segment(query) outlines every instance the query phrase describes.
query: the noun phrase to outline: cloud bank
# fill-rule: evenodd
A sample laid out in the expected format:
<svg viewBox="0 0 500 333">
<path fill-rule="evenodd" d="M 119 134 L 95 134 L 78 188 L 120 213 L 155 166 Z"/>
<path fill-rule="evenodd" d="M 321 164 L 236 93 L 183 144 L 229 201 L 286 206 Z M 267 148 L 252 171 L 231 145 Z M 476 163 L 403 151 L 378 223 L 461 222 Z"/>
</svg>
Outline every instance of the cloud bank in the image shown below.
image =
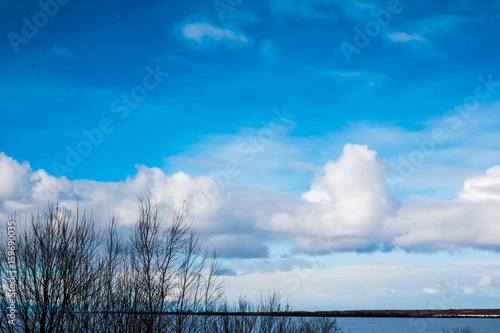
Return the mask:
<svg viewBox="0 0 500 333">
<path fill-rule="evenodd" d="M 149 193 L 155 196 L 166 215 L 186 197 L 192 199 L 193 224 L 205 236 L 209 244 L 221 248 L 223 257 L 240 258 L 257 258 L 268 257 L 268 244 L 293 244 L 293 251 L 305 253 L 327 253 L 339 251 L 351 251 L 366 252 L 396 248 L 412 251 L 428 252 L 469 248 L 500 251 L 500 166 L 491 167 L 483 175 L 466 179 L 463 187 L 452 201 L 420 196 L 411 197 L 403 202 L 396 200 L 386 186 L 385 177 L 390 170 L 386 162 L 377 157 L 377 153 L 364 145 L 346 144 L 339 159 L 327 163 L 311 182 L 310 189 L 299 198 L 285 193 L 256 187 L 224 188 L 209 176 L 193 177 L 181 171 L 170 175 L 158 168 L 139 165 L 135 175 L 119 182 L 100 182 L 89 180 L 69 180 L 65 177 L 55 177 L 42 170 L 33 170 L 28 162 L 19 162 L 0 152 L 0 219 L 5 220 L 11 215 L 44 209 L 49 201 L 58 202 L 73 210 L 78 203 L 82 208 L 92 209 L 99 223 L 104 223 L 109 214 L 115 213 L 125 227 L 135 222 L 137 211 L 137 197 Z M 481 284 L 488 284 L 484 278 Z"/>
</svg>

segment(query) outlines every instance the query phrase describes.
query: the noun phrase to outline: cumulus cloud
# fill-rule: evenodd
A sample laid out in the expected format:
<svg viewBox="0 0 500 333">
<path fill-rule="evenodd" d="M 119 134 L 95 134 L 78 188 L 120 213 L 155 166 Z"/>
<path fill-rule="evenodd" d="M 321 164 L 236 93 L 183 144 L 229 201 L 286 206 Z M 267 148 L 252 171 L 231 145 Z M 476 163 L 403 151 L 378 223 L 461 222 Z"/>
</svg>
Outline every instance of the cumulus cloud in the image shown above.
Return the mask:
<svg viewBox="0 0 500 333">
<path fill-rule="evenodd" d="M 29 163 L 25 162 L 21 164 L 1 152 L 0 155 L 0 200 L 6 200 L 20 197 L 29 193 L 23 193 L 28 189 L 29 179 L 29 173 L 31 169 Z"/>
<path fill-rule="evenodd" d="M 482 277 L 481 277 L 478 283 L 479 286 L 486 287 L 491 286 L 493 282 L 493 279 L 489 276 L 484 276 Z"/>
<path fill-rule="evenodd" d="M 475 292 L 475 290 L 473 288 L 467 287 L 465 289 L 464 287 L 463 293 L 466 294 L 474 294 Z"/>
<path fill-rule="evenodd" d="M 213 182 L 209 177 L 201 177 L 193 178 L 181 172 L 167 177 L 159 168 L 148 168 L 144 166 L 137 166 L 137 174 L 133 177 L 128 177 L 124 182 L 99 182 L 88 180 L 78 180 L 70 181 L 64 177 L 53 177 L 43 170 L 33 171 L 27 162 L 21 164 L 4 154 L 0 154 L 0 196 L 4 213 L 9 214 L 37 209 L 39 207 L 43 209 L 47 202 L 58 202 L 71 206 L 79 202 L 82 208 L 91 208 L 99 214 L 114 211 L 122 214 L 124 223 L 132 223 L 134 214 L 127 214 L 136 207 L 132 202 L 137 202 L 137 196 L 152 193 L 159 201 L 172 207 L 180 202 L 182 198 L 189 195 L 191 191 L 202 190 Z"/>
<path fill-rule="evenodd" d="M 463 189 L 459 194 L 459 198 L 465 200 L 474 202 L 495 201 L 500 201 L 500 166 L 496 166 L 487 170 L 485 175 L 477 177 L 470 178 L 465 181 Z"/>
<path fill-rule="evenodd" d="M 269 219 L 260 222 L 259 227 L 271 231 L 295 235 L 294 246 L 296 251 L 314 253 L 324 253 L 349 250 L 362 251 L 385 250 L 397 247 L 414 251 L 427 251 L 456 250 L 464 248 L 471 248 L 500 251 L 500 231 L 499 178 L 498 167 L 490 168 L 484 176 L 466 179 L 464 187 L 454 200 L 443 200 L 427 197 L 422 197 L 402 203 L 395 200 L 385 186 L 383 179 L 388 167 L 376 157 L 376 153 L 365 146 L 347 144 L 344 148 L 342 157 L 336 162 L 327 162 L 323 172 L 312 182 L 310 190 L 302 195 L 302 202 L 292 211 L 275 213 Z"/>
<path fill-rule="evenodd" d="M 209 244 L 220 248 L 225 257 L 242 258 L 263 258 L 269 255 L 268 245 L 278 243 L 293 244 L 293 252 L 326 253 L 338 251 L 368 252 L 378 250 L 389 251 L 395 247 L 412 251 L 437 251 L 470 248 L 500 251 L 500 167 L 489 168 L 484 175 L 466 179 L 463 188 L 454 200 L 443 200 L 427 197 L 421 197 L 403 202 L 394 199 L 386 186 L 385 177 L 389 170 L 388 164 L 377 157 L 377 152 L 362 145 L 346 144 L 339 159 L 327 163 L 311 182 L 310 189 L 299 198 L 286 193 L 262 188 L 225 187 L 215 178 L 204 176 L 193 177 L 182 171 L 169 175 L 157 167 L 137 166 L 137 173 L 119 182 L 99 182 L 88 180 L 69 180 L 64 177 L 53 177 L 43 170 L 32 170 L 28 162 L 20 163 L 2 153 L 0 157 L 0 218 L 46 208 L 47 201 L 58 202 L 73 210 L 78 202 L 81 208 L 91 209 L 102 224 L 110 213 L 116 213 L 123 225 L 130 225 L 135 222 L 137 211 L 137 197 L 151 192 L 167 214 L 186 197 L 191 198 L 194 226 L 205 236 Z"/>
<path fill-rule="evenodd" d="M 398 212 L 397 217 L 389 219 L 385 222 L 386 227 L 393 230 L 398 234 L 393 240 L 393 244 L 403 248 L 435 251 L 440 250 L 454 250 L 468 247 L 500 251 L 500 205 L 498 204 L 500 200 L 498 184 L 498 166 L 487 170 L 486 175 L 466 179 L 464 187 L 458 194 L 458 198 L 453 200 L 440 200 L 423 197 L 417 202 L 405 204 Z"/>
<path fill-rule="evenodd" d="M 32 170 L 28 162 L 20 163 L 2 153 L 0 157 L 0 217 L 5 221 L 7 217 L 45 209 L 48 202 L 57 202 L 71 210 L 77 208 L 92 210 L 98 224 L 103 225 L 110 214 L 115 214 L 125 228 L 136 222 L 138 197 L 150 194 L 155 198 L 165 214 L 165 218 L 169 219 L 169 213 L 187 197 L 190 201 L 193 226 L 202 233 L 208 246 L 220 248 L 222 256 L 230 258 L 258 258 L 267 257 L 269 237 L 254 226 L 261 215 L 269 215 L 274 209 L 285 210 L 295 202 L 292 196 L 264 189 L 226 189 L 209 176 L 193 177 L 183 172 L 167 175 L 160 168 L 138 165 L 136 174 L 118 182 L 100 182 L 89 180 L 76 180 L 70 181 L 64 177 L 53 177 L 43 170 Z"/>
<path fill-rule="evenodd" d="M 427 294 L 440 294 L 441 292 L 441 290 L 440 289 L 430 288 L 423 288 L 423 290 L 422 291 Z"/>
<path fill-rule="evenodd" d="M 270 220 L 260 224 L 261 227 L 270 231 L 283 232 L 299 235 L 295 243 L 296 250 L 308 252 L 326 252 L 334 250 L 352 250 L 367 249 L 373 247 L 375 243 L 383 242 L 386 238 L 382 223 L 386 217 L 396 213 L 398 202 L 392 198 L 383 181 L 387 169 L 386 165 L 376 158 L 376 152 L 369 149 L 365 146 L 347 144 L 344 148 L 342 157 L 336 162 L 328 162 L 322 174 L 318 175 L 312 183 L 310 191 L 302 194 L 302 204 L 292 213 L 282 212 L 273 215 Z M 323 240 L 318 243 L 318 237 Z"/>
<path fill-rule="evenodd" d="M 182 172 L 167 176 L 161 169 L 137 165 L 137 174 L 119 182 L 99 182 L 88 180 L 78 180 L 70 181 L 64 177 L 53 177 L 43 170 L 33 171 L 28 162 L 20 163 L 2 153 L 0 157 L 0 196 L 1 204 L 0 217 L 4 220 L 9 216 L 44 210 L 48 202 L 57 202 L 71 210 L 79 205 L 81 209 L 91 209 L 98 224 L 103 224 L 111 213 L 119 217 L 121 225 L 128 226 L 135 222 L 137 215 L 137 204 L 138 196 L 153 194 L 168 219 L 169 212 L 185 198 L 206 198 L 202 205 L 192 200 L 193 225 L 207 237 L 207 242 L 225 250 L 224 254 L 231 257 L 267 257 L 267 246 L 253 234 L 246 234 L 241 231 L 245 224 L 239 223 L 236 216 L 227 212 L 227 192 L 221 189 L 216 197 L 209 194 L 219 187 L 212 178 L 206 176 L 192 177 Z M 237 242 L 241 245 L 237 252 Z M 230 228 L 231 223 L 238 225 Z M 210 237 L 218 237 L 212 241 Z M 233 234 L 241 233 L 237 237 Z"/>
</svg>

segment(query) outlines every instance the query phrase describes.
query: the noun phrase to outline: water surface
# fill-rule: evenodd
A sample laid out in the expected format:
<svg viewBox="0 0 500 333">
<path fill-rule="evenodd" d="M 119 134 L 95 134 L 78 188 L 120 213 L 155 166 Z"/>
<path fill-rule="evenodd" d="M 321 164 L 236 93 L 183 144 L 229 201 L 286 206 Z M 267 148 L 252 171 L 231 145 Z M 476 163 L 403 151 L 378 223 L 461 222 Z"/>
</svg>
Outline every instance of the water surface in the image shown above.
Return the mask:
<svg viewBox="0 0 500 333">
<path fill-rule="evenodd" d="M 353 333 L 435 333 L 442 333 L 444 329 L 451 330 L 454 328 L 470 326 L 474 333 L 500 333 L 500 318 L 349 318 L 337 318 L 338 324 L 342 326 L 345 332 L 349 330 Z"/>
</svg>

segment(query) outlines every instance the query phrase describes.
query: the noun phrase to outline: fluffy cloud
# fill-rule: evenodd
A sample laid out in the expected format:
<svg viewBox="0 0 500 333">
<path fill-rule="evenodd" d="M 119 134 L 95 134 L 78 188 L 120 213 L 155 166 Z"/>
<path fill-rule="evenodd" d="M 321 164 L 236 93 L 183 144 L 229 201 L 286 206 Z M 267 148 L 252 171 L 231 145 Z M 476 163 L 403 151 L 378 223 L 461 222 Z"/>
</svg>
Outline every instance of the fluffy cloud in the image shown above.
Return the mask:
<svg viewBox="0 0 500 333">
<path fill-rule="evenodd" d="M 51 176 L 43 170 L 33 171 L 28 162 L 20 163 L 2 153 L 0 157 L 0 218 L 5 220 L 7 216 L 45 208 L 47 201 L 58 202 L 73 210 L 78 202 L 81 208 L 91 209 L 101 224 L 113 212 L 125 226 L 133 224 L 137 213 L 137 197 L 149 193 L 154 195 L 167 214 L 187 196 L 192 200 L 193 225 L 204 235 L 210 245 L 219 247 L 225 257 L 251 258 L 268 257 L 268 244 L 293 244 L 293 251 L 309 253 L 326 253 L 338 251 L 359 251 L 389 250 L 394 247 L 415 251 L 435 251 L 471 248 L 500 251 L 500 166 L 488 169 L 484 175 L 466 179 L 463 188 L 452 201 L 425 197 L 416 197 L 401 203 L 393 198 L 385 183 L 388 165 L 377 157 L 377 153 L 366 146 L 346 144 L 339 160 L 328 162 L 311 183 L 310 189 L 298 198 L 285 193 L 256 187 L 252 188 L 239 187 L 225 188 L 210 176 L 193 177 L 183 172 L 167 175 L 160 169 L 137 165 L 137 174 L 119 182 L 99 182 L 88 180 L 72 180 Z"/>
<path fill-rule="evenodd" d="M 459 194 L 459 199 L 475 202 L 496 201 L 500 201 L 500 166 L 496 166 L 487 170 L 485 175 L 477 177 L 467 179 L 464 184 L 463 190 Z"/>
<path fill-rule="evenodd" d="M 91 210 L 98 224 L 104 224 L 110 214 L 115 214 L 119 219 L 122 226 L 127 227 L 136 222 L 138 197 L 152 194 L 168 219 L 172 210 L 186 198 L 190 199 L 192 222 L 195 228 L 201 232 L 209 246 L 219 248 L 223 257 L 240 258 L 259 258 L 268 256 L 267 236 L 253 227 L 261 214 L 268 214 L 271 209 L 287 209 L 286 205 L 291 203 L 290 196 L 267 190 L 251 189 L 235 189 L 230 192 L 220 186 L 213 178 L 206 176 L 192 177 L 182 171 L 168 176 L 160 168 L 141 166 L 136 166 L 137 170 L 135 175 L 119 182 L 100 182 L 88 180 L 76 180 L 70 181 L 64 177 L 59 178 L 49 175 L 43 170 L 33 171 L 28 162 L 20 163 L 2 153 L 0 157 L 0 218 L 5 221 L 9 216 L 44 210 L 49 202 L 57 202 L 71 210 L 79 205 L 81 209 Z M 262 207 L 255 210 L 251 207 Z"/>
<path fill-rule="evenodd" d="M 302 202 L 292 212 L 286 211 L 273 214 L 270 218 L 259 223 L 259 227 L 266 230 L 294 235 L 295 249 L 300 252 L 319 253 L 350 250 L 361 251 L 371 251 L 377 249 L 389 249 L 394 246 L 408 250 L 425 251 L 457 250 L 463 248 L 473 248 L 500 251 L 500 209 L 499 166 L 487 170 L 486 175 L 467 179 L 463 188 L 455 200 L 440 200 L 428 197 L 417 197 L 401 204 L 392 198 L 383 181 L 388 167 L 376 158 L 376 153 L 363 146 L 347 144 L 344 148 L 342 157 L 337 162 L 328 162 L 323 171 L 312 183 L 310 191 L 302 195 Z"/>
<path fill-rule="evenodd" d="M 489 276 L 484 276 L 482 277 L 481 277 L 478 283 L 479 286 L 486 287 L 491 286 L 493 282 L 493 279 Z"/>
<path fill-rule="evenodd" d="M 372 247 L 377 243 L 384 242 L 386 237 L 382 222 L 387 217 L 397 213 L 398 203 L 391 196 L 383 181 L 387 169 L 386 165 L 376 158 L 376 152 L 369 149 L 365 146 L 347 144 L 344 148 L 342 157 L 336 162 L 328 162 L 322 174 L 317 176 L 312 183 L 310 191 L 302 195 L 303 202 L 293 213 L 281 212 L 272 216 L 270 220 L 260 224 L 262 228 L 271 231 L 302 235 L 296 239 L 295 246 L 298 251 L 313 252 L 328 252 L 334 250 L 365 250 Z M 317 242 L 320 237 L 322 242 Z"/>
<path fill-rule="evenodd" d="M 384 223 L 386 227 L 400 234 L 393 239 L 393 244 L 404 248 L 436 251 L 437 250 L 453 250 L 469 247 L 500 251 L 500 199 L 498 171 L 500 167 L 494 167 L 487 170 L 486 175 L 467 179 L 464 186 L 457 199 L 446 201 L 422 197 L 417 202 L 405 204 L 398 213 L 396 218 L 390 219 Z"/>
<path fill-rule="evenodd" d="M 475 292 L 476 291 L 472 288 L 466 287 L 465 289 L 464 287 L 463 293 L 466 294 L 474 294 Z"/>
<path fill-rule="evenodd" d="M 423 288 L 422 291 L 427 294 L 440 294 L 441 292 L 441 290 L 440 289 L 430 288 Z"/>
</svg>

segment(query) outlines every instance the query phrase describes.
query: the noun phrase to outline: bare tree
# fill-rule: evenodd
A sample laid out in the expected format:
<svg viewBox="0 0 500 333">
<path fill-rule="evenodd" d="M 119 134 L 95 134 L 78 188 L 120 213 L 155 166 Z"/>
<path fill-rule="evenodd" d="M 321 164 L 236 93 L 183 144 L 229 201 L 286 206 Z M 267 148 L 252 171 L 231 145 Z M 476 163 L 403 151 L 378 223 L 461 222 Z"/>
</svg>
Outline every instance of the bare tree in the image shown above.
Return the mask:
<svg viewBox="0 0 500 333">
<path fill-rule="evenodd" d="M 92 216 L 88 216 L 84 213 L 80 215 L 78 209 L 75 216 L 57 205 L 49 205 L 47 213 L 43 216 L 31 213 L 22 227 L 18 228 L 18 236 L 16 254 L 18 327 L 27 332 L 68 332 L 86 330 L 93 324 L 91 315 L 80 315 L 95 310 L 95 300 L 99 289 L 95 282 L 100 277 L 100 269 L 97 263 L 99 256 L 98 250 L 101 240 L 99 232 L 95 231 Z"/>
<path fill-rule="evenodd" d="M 104 332 L 125 332 L 128 327 L 125 316 L 121 312 L 129 310 L 129 305 L 132 298 L 131 292 L 133 292 L 128 275 L 128 254 L 126 246 L 124 245 L 122 233 L 118 226 L 118 219 L 115 215 L 111 215 L 105 230 L 105 244 L 101 260 L 102 270 L 102 274 L 99 281 L 95 281 L 101 286 L 100 303 L 99 310 L 102 315 L 98 325 Z"/>
<path fill-rule="evenodd" d="M 189 205 L 186 200 L 174 209 L 171 219 L 166 223 L 155 199 L 148 197 L 139 201 L 139 217 L 128 242 L 124 242 L 117 218 L 112 215 L 102 235 L 96 228 L 93 217 L 77 209 L 75 214 L 58 205 L 49 204 L 47 214 L 27 214 L 25 222 L 17 227 L 15 259 L 15 280 L 17 285 L 16 312 L 16 326 L 6 324 L 8 310 L 4 305 L 8 302 L 10 295 L 5 281 L 10 273 L 7 263 L 9 259 L 8 244 L 2 240 L 0 259 L 0 276 L 2 283 L 0 290 L 0 304 L 4 315 L 0 320 L 0 333 L 9 333 L 20 330 L 26 332 L 155 332 L 208 332 L 215 326 L 215 317 L 209 318 L 208 313 L 217 311 L 224 292 L 224 284 L 220 277 L 221 266 L 217 250 L 208 255 L 197 233 L 188 222 Z M 203 316 L 190 316 L 186 314 L 203 312 Z M 16 217 L 9 219 L 7 223 L 17 223 Z"/>
<path fill-rule="evenodd" d="M 176 209 L 170 226 L 165 225 L 157 204 L 150 196 L 139 201 L 139 218 L 130 240 L 131 254 L 131 265 L 134 282 L 137 292 L 135 296 L 136 310 L 145 311 L 148 315 L 145 331 L 150 332 L 158 332 L 166 325 L 164 316 L 158 316 L 159 312 L 167 311 L 171 309 L 169 301 L 172 297 L 176 273 L 176 265 L 178 261 L 178 254 L 182 247 L 185 235 L 188 229 L 186 204 L 184 204 Z"/>
<path fill-rule="evenodd" d="M 209 332 L 210 328 L 213 327 L 215 317 L 212 315 L 219 309 L 222 304 L 223 298 L 224 297 L 225 283 L 220 277 L 222 270 L 222 264 L 219 257 L 219 252 L 215 248 L 209 257 L 207 255 L 206 266 L 202 286 L 203 290 L 202 301 L 202 311 L 204 312 L 201 330 L 205 333 Z"/>
<path fill-rule="evenodd" d="M 175 332 L 179 333 L 184 332 L 192 332 L 195 318 L 191 316 L 187 318 L 186 313 L 190 314 L 199 310 L 202 303 L 202 275 L 205 262 L 205 255 L 202 251 L 199 236 L 193 231 L 191 231 L 184 242 L 184 245 L 181 252 L 181 262 L 177 272 L 177 278 L 175 298 L 175 310 L 177 314 L 175 325 Z"/>
</svg>

